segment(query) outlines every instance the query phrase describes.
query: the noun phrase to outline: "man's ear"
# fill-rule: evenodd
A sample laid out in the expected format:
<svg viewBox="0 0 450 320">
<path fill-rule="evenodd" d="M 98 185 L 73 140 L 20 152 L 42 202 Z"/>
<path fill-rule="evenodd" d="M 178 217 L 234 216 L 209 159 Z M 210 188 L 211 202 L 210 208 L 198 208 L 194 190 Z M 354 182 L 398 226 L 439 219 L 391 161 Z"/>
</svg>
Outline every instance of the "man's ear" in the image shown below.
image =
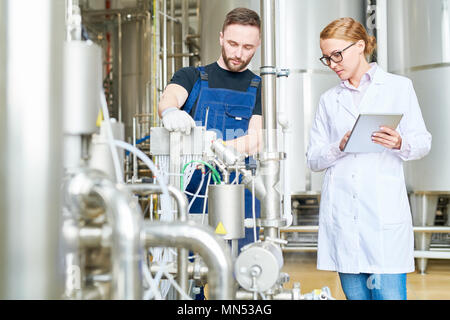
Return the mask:
<svg viewBox="0 0 450 320">
<path fill-rule="evenodd" d="M 219 35 L 219 42 L 222 47 L 223 45 L 223 32 L 220 32 Z"/>
</svg>

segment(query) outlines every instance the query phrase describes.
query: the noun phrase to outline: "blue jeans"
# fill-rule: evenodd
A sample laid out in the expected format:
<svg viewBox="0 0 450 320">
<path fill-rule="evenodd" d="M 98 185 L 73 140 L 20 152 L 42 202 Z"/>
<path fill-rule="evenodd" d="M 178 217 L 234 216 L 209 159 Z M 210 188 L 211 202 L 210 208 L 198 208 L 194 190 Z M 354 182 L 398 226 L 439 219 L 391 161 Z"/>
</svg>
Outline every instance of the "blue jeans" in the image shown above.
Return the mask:
<svg viewBox="0 0 450 320">
<path fill-rule="evenodd" d="M 406 287 L 406 273 L 402 274 L 374 274 L 362 273 L 358 274 L 338 273 L 340 278 L 342 288 L 348 300 L 406 300 L 407 296 Z"/>
</svg>

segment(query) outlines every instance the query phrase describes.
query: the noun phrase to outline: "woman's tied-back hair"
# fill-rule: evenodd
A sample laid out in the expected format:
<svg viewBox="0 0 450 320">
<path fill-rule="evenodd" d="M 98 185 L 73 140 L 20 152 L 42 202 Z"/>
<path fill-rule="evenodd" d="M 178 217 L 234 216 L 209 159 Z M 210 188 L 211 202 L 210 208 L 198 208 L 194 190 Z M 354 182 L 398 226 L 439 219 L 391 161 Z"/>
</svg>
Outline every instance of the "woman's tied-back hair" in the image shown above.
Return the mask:
<svg viewBox="0 0 450 320">
<path fill-rule="evenodd" d="M 352 18 L 348 17 L 344 17 L 333 21 L 324 28 L 320 34 L 320 40 L 333 39 L 339 39 L 354 42 L 361 40 L 365 42 L 365 52 L 366 57 L 370 57 L 373 53 L 376 47 L 376 38 L 373 36 L 369 36 L 366 30 L 362 25 L 362 24 Z"/>
<path fill-rule="evenodd" d="M 247 8 L 235 8 L 227 14 L 223 26 L 222 31 L 223 33 L 227 26 L 234 24 L 253 26 L 257 27 L 259 30 L 261 27 L 261 23 L 259 15 L 254 11 Z"/>
</svg>

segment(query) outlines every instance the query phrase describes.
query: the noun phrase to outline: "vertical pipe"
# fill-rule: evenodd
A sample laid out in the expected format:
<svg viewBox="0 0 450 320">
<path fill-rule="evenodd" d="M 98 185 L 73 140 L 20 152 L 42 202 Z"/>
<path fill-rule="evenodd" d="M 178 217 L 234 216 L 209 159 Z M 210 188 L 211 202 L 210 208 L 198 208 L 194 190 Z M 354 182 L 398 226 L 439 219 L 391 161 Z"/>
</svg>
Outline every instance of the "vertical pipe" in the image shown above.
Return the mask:
<svg viewBox="0 0 450 320">
<path fill-rule="evenodd" d="M 168 73 L 167 66 L 168 68 L 167 57 L 167 0 L 163 0 L 163 69 L 163 88 L 165 88 L 167 84 L 167 77 Z"/>
<path fill-rule="evenodd" d="M 275 49 L 275 4 L 273 0 L 261 0 L 262 29 L 262 44 L 261 48 L 262 58 L 261 70 L 262 80 L 262 103 L 264 119 L 264 151 L 267 152 L 277 152 L 277 136 L 275 132 L 277 127 L 276 122 L 276 94 L 276 70 L 275 66 L 276 62 Z"/>
<path fill-rule="evenodd" d="M 172 56 L 171 61 L 171 72 L 172 74 L 175 73 L 175 57 L 173 56 L 175 53 L 175 6 L 175 0 L 170 0 L 170 14 L 172 18 L 170 23 L 171 35 L 171 52 Z"/>
<path fill-rule="evenodd" d="M 0 47 L 0 149 L 6 151 L 8 145 L 7 132 L 7 123 L 6 119 L 7 113 L 7 106 L 6 89 L 7 79 L 6 75 L 7 65 L 7 61 L 6 57 L 7 51 L 7 44 L 6 40 L 7 28 L 7 9 L 6 2 L 2 1 L 0 4 L 0 43 L 2 44 Z M 5 284 L 8 278 L 7 270 L 4 268 L 6 259 L 8 259 L 7 230 L 6 224 L 8 220 L 7 215 L 11 212 L 7 212 L 6 198 L 4 186 L 9 183 L 8 178 L 5 174 L 8 163 L 5 156 L 0 156 L 0 167 L 2 171 L 0 175 L 0 257 L 0 299 L 6 298 L 7 288 L 4 284 Z"/>
<path fill-rule="evenodd" d="M 138 166 L 137 157 L 135 153 L 133 153 L 133 174 L 132 181 L 135 182 L 138 178 Z M 136 148 L 136 126 L 137 126 L 136 122 L 136 117 L 133 117 L 133 146 Z"/>
<path fill-rule="evenodd" d="M 122 123 L 122 21 L 121 14 L 119 13 L 117 14 L 118 26 L 118 78 L 118 121 Z"/>
<path fill-rule="evenodd" d="M 177 187 L 179 183 L 179 176 L 175 175 L 177 173 L 181 172 L 181 132 L 171 132 L 169 136 L 170 144 L 170 173 L 174 174 L 170 177 L 170 185 Z M 188 288 L 188 274 L 187 270 L 188 256 L 188 251 L 185 249 L 179 249 L 177 254 L 178 272 L 178 281 L 182 289 L 186 292 Z M 180 216 L 179 219 L 181 221 L 186 221 L 188 217 Z M 178 298 L 182 300 L 182 297 L 178 292 Z M 172 201 L 172 205 L 174 205 L 174 201 Z"/>
<path fill-rule="evenodd" d="M 158 7 L 157 5 L 159 0 L 153 0 L 153 15 L 152 38 L 153 42 L 152 49 L 152 106 L 153 104 L 152 111 L 152 126 L 156 126 L 157 122 L 157 64 L 158 59 L 157 40 L 158 32 L 157 27 L 158 13 Z"/>
<path fill-rule="evenodd" d="M 2 153 L 0 160 L 2 171 L 0 175 L 1 230 L 0 255 L 0 299 L 57 299 L 61 297 L 63 287 L 62 270 L 59 269 L 58 244 L 60 239 L 61 221 L 60 189 L 62 174 L 62 85 L 63 45 L 65 34 L 64 22 L 65 10 L 65 1 L 40 0 L 10 0 L 0 2 L 0 35 L 1 39 L 0 54 L 1 65 L 0 80 L 0 112 L 2 124 L 0 142 Z M 39 36 L 30 36 L 30 32 L 36 32 Z"/>
<path fill-rule="evenodd" d="M 154 113 L 155 121 L 157 118 L 157 103 L 159 100 L 159 96 L 162 88 L 161 83 L 161 61 L 160 56 L 161 50 L 160 27 L 160 0 L 156 0 L 155 5 L 155 17 L 156 43 L 155 48 L 156 60 L 155 77 L 156 75 L 155 82 L 156 86 L 155 97 Z"/>
<path fill-rule="evenodd" d="M 279 53 L 280 51 L 279 62 L 282 69 L 283 67 L 283 73 L 279 76 L 277 85 L 279 89 L 277 117 L 278 122 L 282 128 L 283 134 L 283 151 L 289 154 L 291 150 L 292 132 L 290 125 L 288 93 L 288 78 L 289 72 L 287 68 L 288 62 L 288 51 L 287 46 L 288 42 L 287 38 L 288 24 L 288 19 L 281 19 L 278 17 L 286 17 L 288 13 L 288 6 L 285 0 L 280 2 L 278 2 L 277 19 L 279 19 L 279 43 Z M 283 216 L 288 220 L 288 224 L 292 223 L 291 202 L 291 193 L 290 172 L 288 167 L 290 163 L 288 161 L 284 161 L 281 165 L 281 172 L 283 183 L 283 205 L 279 209 L 283 212 Z"/>
<path fill-rule="evenodd" d="M 185 67 L 189 66 L 189 57 L 187 57 L 189 50 L 187 46 L 187 42 L 186 42 L 189 31 L 189 5 L 188 0 L 181 0 L 182 4 L 181 6 L 182 14 L 182 53 L 187 55 L 182 58 L 183 63 L 183 67 Z"/>
<path fill-rule="evenodd" d="M 150 11 L 146 11 L 146 21 L 147 43 L 147 60 L 148 58 L 147 66 L 146 85 L 145 90 L 146 94 L 145 105 L 145 112 L 147 119 L 144 123 L 144 134 L 148 134 L 150 132 L 151 120 L 150 116 L 151 110 L 151 95 L 149 86 L 152 81 L 152 69 L 151 65 L 152 59 L 152 47 L 151 43 L 152 39 L 151 34 L 152 34 L 151 27 L 151 15 Z"/>
<path fill-rule="evenodd" d="M 280 218 L 280 195 L 276 188 L 275 188 L 279 181 L 280 168 L 279 163 L 279 156 L 277 150 L 277 134 L 276 130 L 277 126 L 276 115 L 276 70 L 275 65 L 276 61 L 275 50 L 275 0 L 261 0 L 262 32 L 262 46 L 261 53 L 262 63 L 261 67 L 262 87 L 262 103 L 263 125 L 263 146 L 261 156 L 261 170 L 265 187 L 267 191 L 261 202 L 261 218 L 265 237 L 278 238 L 278 230 Z"/>
</svg>

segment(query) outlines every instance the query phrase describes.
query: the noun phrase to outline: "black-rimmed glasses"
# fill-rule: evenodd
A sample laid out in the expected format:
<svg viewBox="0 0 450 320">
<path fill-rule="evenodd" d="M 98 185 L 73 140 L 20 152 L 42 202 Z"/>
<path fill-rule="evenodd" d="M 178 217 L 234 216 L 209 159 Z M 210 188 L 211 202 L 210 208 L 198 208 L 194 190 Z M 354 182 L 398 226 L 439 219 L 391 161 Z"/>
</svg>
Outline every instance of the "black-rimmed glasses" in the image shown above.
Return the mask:
<svg viewBox="0 0 450 320">
<path fill-rule="evenodd" d="M 326 66 L 330 66 L 332 61 L 336 63 L 342 62 L 343 58 L 342 53 L 343 52 L 355 44 L 356 44 L 356 41 L 345 48 L 339 51 L 334 52 L 329 56 L 325 56 L 325 55 L 320 58 L 320 61 Z"/>
</svg>

